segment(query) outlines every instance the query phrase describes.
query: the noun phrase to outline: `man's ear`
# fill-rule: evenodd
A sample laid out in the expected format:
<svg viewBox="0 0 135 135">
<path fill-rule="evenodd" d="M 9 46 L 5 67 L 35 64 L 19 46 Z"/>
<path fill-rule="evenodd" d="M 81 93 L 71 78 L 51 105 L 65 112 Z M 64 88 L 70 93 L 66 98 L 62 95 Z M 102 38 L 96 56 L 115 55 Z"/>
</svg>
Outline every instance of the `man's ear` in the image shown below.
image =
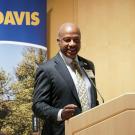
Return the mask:
<svg viewBox="0 0 135 135">
<path fill-rule="evenodd" d="M 59 42 L 61 40 L 57 38 L 57 42 Z"/>
<path fill-rule="evenodd" d="M 60 39 L 57 38 L 57 42 L 59 46 Z"/>
</svg>

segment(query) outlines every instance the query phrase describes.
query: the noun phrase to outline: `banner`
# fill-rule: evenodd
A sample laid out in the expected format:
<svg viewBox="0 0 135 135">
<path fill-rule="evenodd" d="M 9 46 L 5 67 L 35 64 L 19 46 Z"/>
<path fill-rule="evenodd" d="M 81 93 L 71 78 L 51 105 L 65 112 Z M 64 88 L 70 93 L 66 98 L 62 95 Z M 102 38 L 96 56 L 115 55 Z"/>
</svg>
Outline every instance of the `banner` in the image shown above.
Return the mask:
<svg viewBox="0 0 135 135">
<path fill-rule="evenodd" d="M 27 1 L 9 0 L 2 0 L 0 3 L 0 134 L 7 135 L 31 135 L 34 131 L 39 132 L 39 128 L 40 124 L 35 122 L 39 122 L 39 120 L 34 117 L 31 109 L 32 101 L 32 96 L 34 85 L 34 80 L 35 72 L 39 64 L 40 64 L 46 60 L 47 43 L 46 34 L 47 25 L 46 16 L 46 0 L 31 0 Z M 39 125 L 36 129 L 33 130 L 33 124 Z"/>
</svg>

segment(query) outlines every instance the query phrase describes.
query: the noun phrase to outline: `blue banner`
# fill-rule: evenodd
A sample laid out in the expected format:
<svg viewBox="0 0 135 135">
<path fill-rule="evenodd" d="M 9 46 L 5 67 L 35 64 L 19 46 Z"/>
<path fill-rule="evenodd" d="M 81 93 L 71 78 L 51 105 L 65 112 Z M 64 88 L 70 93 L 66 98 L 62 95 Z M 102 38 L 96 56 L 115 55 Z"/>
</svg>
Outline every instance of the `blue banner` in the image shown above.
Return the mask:
<svg viewBox="0 0 135 135">
<path fill-rule="evenodd" d="M 46 15 L 46 0 L 30 0 L 26 1 L 22 0 L 1 0 L 0 3 L 0 135 L 30 135 L 37 132 L 40 135 L 40 128 L 41 124 L 39 119 L 34 116 L 31 109 L 32 103 L 32 95 L 34 87 L 34 82 L 35 72 L 39 64 L 46 61 L 47 57 L 46 52 L 47 52 L 46 30 L 47 26 Z"/>
<path fill-rule="evenodd" d="M 46 44 L 46 0 L 30 0 L 26 1 L 20 0 L 1 0 L 0 3 L 0 40 L 3 41 L 13 41 L 30 43 L 45 46 Z"/>
</svg>

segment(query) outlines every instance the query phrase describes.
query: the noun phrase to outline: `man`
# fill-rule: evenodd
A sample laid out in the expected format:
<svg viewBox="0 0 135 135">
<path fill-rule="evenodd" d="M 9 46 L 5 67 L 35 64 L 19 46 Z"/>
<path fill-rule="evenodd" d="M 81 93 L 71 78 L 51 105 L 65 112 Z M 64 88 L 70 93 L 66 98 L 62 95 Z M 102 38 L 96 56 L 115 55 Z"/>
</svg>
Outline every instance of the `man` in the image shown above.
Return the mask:
<svg viewBox="0 0 135 135">
<path fill-rule="evenodd" d="M 47 62 L 40 65 L 37 71 L 35 81 L 35 87 L 33 101 L 33 110 L 36 116 L 44 120 L 44 125 L 42 133 L 42 135 L 63 135 L 65 134 L 64 125 L 64 121 L 84 111 L 97 105 L 98 105 L 97 96 L 96 90 L 93 84 L 93 81 L 95 84 L 94 73 L 95 75 L 94 67 L 93 63 L 77 55 L 81 47 L 81 35 L 80 30 L 75 24 L 69 23 L 64 23 L 60 28 L 58 32 L 58 36 L 57 40 L 60 50 L 56 56 Z M 79 70 L 74 69 L 72 65 L 73 61 L 77 60 L 78 64 Z M 85 91 L 83 95 L 87 96 L 87 98 L 82 96 L 83 98 L 80 97 L 81 90 Z M 80 78 L 81 77 L 82 79 L 78 79 L 78 78 L 76 74 L 77 72 Z M 81 88 L 79 87 L 83 87 L 79 84 L 83 84 L 85 88 Z M 80 80 L 84 81 L 80 83 Z M 85 106 L 83 103 L 81 102 L 85 102 Z M 85 101 L 82 100 L 85 99 Z"/>
</svg>

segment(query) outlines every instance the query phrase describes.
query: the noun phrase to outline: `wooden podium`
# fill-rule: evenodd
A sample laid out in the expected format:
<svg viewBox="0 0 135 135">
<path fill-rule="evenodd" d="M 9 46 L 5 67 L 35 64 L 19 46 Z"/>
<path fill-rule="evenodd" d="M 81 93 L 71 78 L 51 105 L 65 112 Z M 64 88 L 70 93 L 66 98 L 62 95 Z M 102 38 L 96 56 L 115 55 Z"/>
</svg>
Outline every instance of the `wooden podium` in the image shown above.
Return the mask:
<svg viewBox="0 0 135 135">
<path fill-rule="evenodd" d="M 67 121 L 65 121 L 65 135 L 135 135 L 135 94 L 125 94 L 112 100 L 96 107 L 86 112 L 80 114 L 72 118 Z"/>
</svg>

